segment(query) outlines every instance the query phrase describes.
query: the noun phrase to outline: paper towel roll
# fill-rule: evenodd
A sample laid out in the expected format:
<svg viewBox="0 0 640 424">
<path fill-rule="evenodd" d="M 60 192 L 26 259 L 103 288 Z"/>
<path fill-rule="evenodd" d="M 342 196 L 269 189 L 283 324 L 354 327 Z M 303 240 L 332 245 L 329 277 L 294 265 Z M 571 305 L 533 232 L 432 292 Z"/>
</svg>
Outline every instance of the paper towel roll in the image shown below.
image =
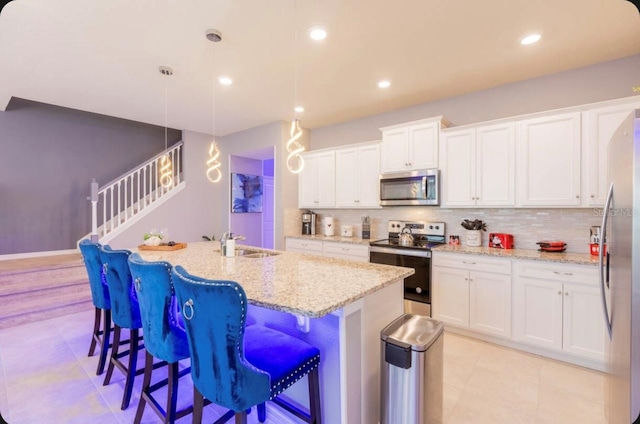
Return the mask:
<svg viewBox="0 0 640 424">
<path fill-rule="evenodd" d="M 334 234 L 334 222 L 333 217 L 329 216 L 328 216 L 324 218 L 324 226 L 323 224 L 324 230 L 324 236 L 333 236 Z"/>
</svg>

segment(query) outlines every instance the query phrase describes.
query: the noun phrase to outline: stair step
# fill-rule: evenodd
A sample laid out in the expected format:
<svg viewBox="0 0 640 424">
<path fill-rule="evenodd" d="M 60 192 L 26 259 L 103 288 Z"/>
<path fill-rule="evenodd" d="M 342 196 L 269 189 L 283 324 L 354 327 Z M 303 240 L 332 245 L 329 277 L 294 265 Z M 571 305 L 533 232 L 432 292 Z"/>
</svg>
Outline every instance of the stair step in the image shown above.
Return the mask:
<svg viewBox="0 0 640 424">
<path fill-rule="evenodd" d="M 68 304 L 45 310 L 37 310 L 26 313 L 3 318 L 0 318 L 0 330 L 16 326 L 63 316 L 72 314 L 84 311 L 93 310 L 94 306 L 91 300 L 83 301 L 72 304 Z M 89 323 L 86 325 L 90 326 L 93 324 Z"/>
<path fill-rule="evenodd" d="M 75 254 L 51 256 L 7 261 L 0 261 L 0 301 L 2 305 L 0 309 L 0 328 L 4 328 L 65 315 L 94 308 L 93 307 L 86 269 L 79 253 Z"/>
<path fill-rule="evenodd" d="M 19 273 L 5 274 L 0 274 L 0 298 L 8 295 L 42 290 L 54 287 L 62 287 L 83 282 L 88 285 L 88 277 L 86 269 L 83 264 L 82 266 L 63 268 L 45 269 L 30 271 L 23 271 Z"/>
<path fill-rule="evenodd" d="M 81 302 L 91 301 L 91 295 L 90 288 L 87 282 L 80 283 L 71 285 L 15 294 L 7 295 L 2 298 L 2 302 L 3 306 L 0 310 L 0 319 L 23 314 L 30 313 L 34 311 L 43 311 Z"/>
</svg>

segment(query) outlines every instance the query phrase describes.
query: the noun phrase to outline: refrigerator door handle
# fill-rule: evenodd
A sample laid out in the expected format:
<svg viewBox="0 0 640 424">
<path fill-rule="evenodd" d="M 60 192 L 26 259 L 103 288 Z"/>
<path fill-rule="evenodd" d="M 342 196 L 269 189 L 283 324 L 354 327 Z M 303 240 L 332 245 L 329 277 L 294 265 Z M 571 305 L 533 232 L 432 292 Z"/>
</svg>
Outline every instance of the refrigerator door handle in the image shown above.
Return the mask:
<svg viewBox="0 0 640 424">
<path fill-rule="evenodd" d="M 608 216 L 610 212 L 613 193 L 613 185 L 611 183 L 607 196 L 603 212 L 603 216 L 601 228 L 601 236 L 599 242 L 599 252 L 598 256 L 599 262 L 599 275 L 603 310 L 609 336 L 611 338 L 612 331 L 608 308 L 606 300 L 605 287 L 605 265 L 603 262 L 604 240 L 606 240 L 606 232 Z M 606 275 L 606 282 L 608 288 L 609 286 L 609 252 L 607 252 Z"/>
</svg>

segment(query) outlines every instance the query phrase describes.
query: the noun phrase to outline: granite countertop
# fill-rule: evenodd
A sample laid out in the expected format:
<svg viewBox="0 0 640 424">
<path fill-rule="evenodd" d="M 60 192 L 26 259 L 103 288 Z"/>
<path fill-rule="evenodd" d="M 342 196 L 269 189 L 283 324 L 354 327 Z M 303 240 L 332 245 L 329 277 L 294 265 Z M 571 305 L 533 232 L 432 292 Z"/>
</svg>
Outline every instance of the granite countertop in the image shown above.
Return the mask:
<svg viewBox="0 0 640 424">
<path fill-rule="evenodd" d="M 541 252 L 537 250 L 519 249 L 504 249 L 492 248 L 484 246 L 478 247 L 474 247 L 462 245 L 443 245 L 432 249 L 434 253 L 441 252 L 467 254 L 482 255 L 512 259 L 518 259 L 553 262 L 570 264 L 589 265 L 598 265 L 598 257 L 588 254 L 560 252 Z"/>
<path fill-rule="evenodd" d="M 286 236 L 286 238 L 305 240 L 325 241 L 330 242 L 336 242 L 354 244 L 358 244 L 369 245 L 370 242 L 376 239 L 363 239 L 360 237 L 355 236 L 351 237 L 333 236 L 326 236 L 319 234 L 315 235 L 302 235 Z"/>
<path fill-rule="evenodd" d="M 233 280 L 242 285 L 250 303 L 267 308 L 309 317 L 320 317 L 326 315 L 414 273 L 413 269 L 378 264 L 364 263 L 289 252 L 277 251 L 278 255 L 262 258 L 249 258 L 238 256 L 229 258 L 221 256 L 218 242 L 197 242 L 188 244 L 186 248 L 173 251 L 137 251 L 147 261 L 165 260 L 175 266 L 180 264 L 190 273 L 203 278 Z M 270 251 L 249 246 L 236 246 L 240 248 L 263 251 Z"/>
</svg>

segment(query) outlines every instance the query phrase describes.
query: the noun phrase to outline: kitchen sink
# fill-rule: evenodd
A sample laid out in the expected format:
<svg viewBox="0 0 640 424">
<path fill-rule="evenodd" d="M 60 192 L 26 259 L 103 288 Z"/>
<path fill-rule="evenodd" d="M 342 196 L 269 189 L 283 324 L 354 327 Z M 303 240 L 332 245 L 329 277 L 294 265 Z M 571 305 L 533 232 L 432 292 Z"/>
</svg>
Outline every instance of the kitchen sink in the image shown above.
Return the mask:
<svg viewBox="0 0 640 424">
<path fill-rule="evenodd" d="M 279 253 L 273 252 L 261 251 L 249 249 L 236 249 L 235 254 L 242 257 L 249 258 L 262 258 L 269 257 L 277 255 L 279 255 Z"/>
</svg>

